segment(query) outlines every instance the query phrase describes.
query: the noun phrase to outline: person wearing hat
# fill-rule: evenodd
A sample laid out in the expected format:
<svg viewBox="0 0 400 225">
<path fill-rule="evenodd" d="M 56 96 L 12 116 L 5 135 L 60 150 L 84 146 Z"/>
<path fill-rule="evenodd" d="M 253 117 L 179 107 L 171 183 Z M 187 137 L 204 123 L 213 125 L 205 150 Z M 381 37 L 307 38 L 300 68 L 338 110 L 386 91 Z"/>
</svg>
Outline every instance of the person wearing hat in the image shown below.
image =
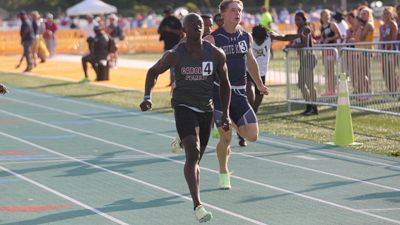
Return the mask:
<svg viewBox="0 0 400 225">
<path fill-rule="evenodd" d="M 27 68 L 23 71 L 25 72 L 29 72 L 31 71 L 33 67 L 32 54 L 31 49 L 34 39 L 34 34 L 33 30 L 32 25 L 25 11 L 21 11 L 18 15 L 22 23 L 21 24 L 20 31 L 21 43 L 23 47 L 23 54 L 16 68 L 19 68 L 23 60 L 23 58 L 26 58 L 27 66 Z"/>
<path fill-rule="evenodd" d="M 159 40 L 164 42 L 164 52 L 167 51 L 171 49 L 176 45 L 177 45 L 183 36 L 183 28 L 181 23 L 180 20 L 173 15 L 173 9 L 170 7 L 166 7 L 164 11 L 165 16 L 163 20 L 161 22 L 158 28 L 158 34 L 160 35 Z M 174 79 L 172 70 L 170 70 L 170 85 L 172 85 Z"/>
</svg>

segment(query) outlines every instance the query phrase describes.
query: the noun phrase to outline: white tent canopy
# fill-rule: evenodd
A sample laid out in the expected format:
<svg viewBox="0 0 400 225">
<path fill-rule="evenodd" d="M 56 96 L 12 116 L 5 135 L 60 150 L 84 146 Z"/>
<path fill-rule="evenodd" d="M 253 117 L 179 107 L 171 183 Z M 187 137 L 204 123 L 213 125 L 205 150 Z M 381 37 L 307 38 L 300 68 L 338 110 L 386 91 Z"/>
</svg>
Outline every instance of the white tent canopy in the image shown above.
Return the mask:
<svg viewBox="0 0 400 225">
<path fill-rule="evenodd" d="M 67 9 L 67 15 L 70 16 L 75 16 L 93 14 L 91 15 L 102 14 L 106 14 L 118 12 L 116 7 L 103 2 L 104 1 L 98 0 L 85 0 Z"/>
</svg>

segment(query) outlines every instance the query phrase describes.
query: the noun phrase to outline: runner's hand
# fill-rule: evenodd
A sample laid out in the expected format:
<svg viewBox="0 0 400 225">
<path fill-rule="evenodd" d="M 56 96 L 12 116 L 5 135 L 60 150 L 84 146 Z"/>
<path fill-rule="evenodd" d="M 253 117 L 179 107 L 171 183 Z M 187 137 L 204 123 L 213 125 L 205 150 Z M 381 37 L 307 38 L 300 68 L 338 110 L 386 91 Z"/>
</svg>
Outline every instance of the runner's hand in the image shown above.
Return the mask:
<svg viewBox="0 0 400 225">
<path fill-rule="evenodd" d="M 140 105 L 141 110 L 144 111 L 152 110 L 152 104 L 151 100 L 143 100 L 143 101 Z"/>
<path fill-rule="evenodd" d="M 264 86 L 266 85 L 262 85 L 257 87 L 261 94 L 266 95 L 270 94 L 269 93 L 269 91 L 268 87 Z"/>
<path fill-rule="evenodd" d="M 230 130 L 231 126 L 231 121 L 229 117 L 230 116 L 224 115 L 222 117 L 222 124 L 221 128 L 225 131 L 226 131 L 226 132 Z"/>
<path fill-rule="evenodd" d="M 4 94 L 3 95 L 9 92 L 7 88 L 5 88 L 7 87 L 2 84 L 0 84 L 0 94 Z"/>
</svg>

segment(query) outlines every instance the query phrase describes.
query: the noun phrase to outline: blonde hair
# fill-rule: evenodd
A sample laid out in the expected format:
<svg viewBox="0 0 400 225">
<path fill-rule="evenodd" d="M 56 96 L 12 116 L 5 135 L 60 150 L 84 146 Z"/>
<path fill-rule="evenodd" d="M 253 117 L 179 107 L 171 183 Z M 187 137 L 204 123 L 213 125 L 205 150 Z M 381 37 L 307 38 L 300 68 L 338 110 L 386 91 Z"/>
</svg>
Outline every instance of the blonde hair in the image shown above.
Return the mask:
<svg viewBox="0 0 400 225">
<path fill-rule="evenodd" d="M 223 0 L 219 5 L 219 9 L 220 13 L 225 12 L 223 11 L 227 11 L 226 10 L 230 4 L 235 2 L 239 4 L 243 10 L 243 2 L 240 0 Z"/>
<path fill-rule="evenodd" d="M 394 7 L 390 6 L 386 6 L 385 8 L 384 6 L 384 10 L 386 10 L 390 13 L 391 17 L 392 20 L 396 20 L 398 16 L 397 13 L 396 9 Z"/>
</svg>

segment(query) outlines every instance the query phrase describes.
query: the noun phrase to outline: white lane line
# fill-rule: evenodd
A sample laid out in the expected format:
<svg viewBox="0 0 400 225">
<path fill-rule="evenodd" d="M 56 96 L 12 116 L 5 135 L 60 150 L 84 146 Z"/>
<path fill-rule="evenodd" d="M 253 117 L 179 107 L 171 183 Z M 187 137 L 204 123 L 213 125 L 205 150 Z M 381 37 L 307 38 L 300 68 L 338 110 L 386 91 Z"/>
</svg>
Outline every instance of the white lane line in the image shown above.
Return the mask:
<svg viewBox="0 0 400 225">
<path fill-rule="evenodd" d="M 231 177 L 242 181 L 261 186 L 271 189 L 290 194 L 307 199 L 322 203 L 339 208 L 347 210 L 353 212 L 361 214 L 366 215 L 393 223 L 400 224 L 400 221 L 395 220 L 377 215 L 362 211 L 349 207 L 338 204 L 307 195 L 295 192 L 285 189 L 252 180 L 234 175 L 231 176 Z M 161 156 L 131 147 L 94 136 L 87 134 L 75 131 L 65 128 L 57 126 L 40 121 L 22 116 L 17 114 L 8 112 L 0 109 L 0 112 L 19 118 L 53 128 L 67 132 L 75 134 L 102 142 L 129 150 L 152 156 L 156 158 L 162 159 L 180 164 L 184 164 L 184 162 Z M 204 167 L 201 167 L 201 169 L 212 173 L 219 174 L 219 171 L 218 171 Z"/>
<path fill-rule="evenodd" d="M 310 157 L 312 156 L 300 155 L 296 155 L 292 157 L 308 160 L 313 161 L 322 160 L 320 158 Z"/>
<path fill-rule="evenodd" d="M 30 95 L 38 96 L 56 99 L 80 105 L 89 106 L 96 108 L 109 110 L 111 111 L 125 113 L 128 115 L 141 116 L 150 118 L 170 123 L 175 123 L 175 121 L 170 119 L 165 118 L 161 118 L 161 116 L 153 115 L 146 115 L 142 113 L 138 112 L 128 112 L 125 110 L 117 109 L 110 107 L 91 103 L 83 101 L 79 101 L 72 99 L 63 97 L 59 97 L 52 95 L 38 93 L 20 89 L 15 90 L 18 92 L 26 93 Z M 376 165 L 387 166 L 387 167 L 400 169 L 400 166 L 398 166 L 386 163 L 379 162 L 371 160 L 359 158 L 361 156 L 348 153 L 340 152 L 333 150 L 328 151 L 324 150 L 323 151 L 319 150 L 307 150 L 310 152 L 314 152 L 323 155 L 327 155 L 334 156 L 338 158 L 350 159 L 354 161 L 370 163 Z M 294 144 L 285 142 L 282 142 L 282 140 L 270 140 L 259 135 L 258 141 L 261 142 L 268 143 L 276 145 L 289 147 L 295 149 L 314 148 L 316 146 L 299 143 Z M 18 100 L 11 98 L 16 101 L 20 101 L 26 103 L 25 101 Z M 337 152 L 339 153 L 334 153 L 333 151 Z"/>
<path fill-rule="evenodd" d="M 129 225 L 129 224 L 109 215 L 98 210 L 75 199 L 59 192 L 40 183 L 22 175 L 15 172 L 5 167 L 1 166 L 0 165 L 0 169 L 19 178 L 36 186 L 56 195 L 73 203 L 89 210 L 98 215 L 118 224 L 125 225 Z M 4 134 L 0 132 L 3 136 Z"/>
<path fill-rule="evenodd" d="M 152 188 L 184 199 L 192 202 L 191 198 L 170 190 L 142 180 L 105 168 L 92 163 L 87 162 L 58 152 L 54 150 L 45 147 L 23 139 L 17 137 L 12 135 L 0 132 L 0 134 L 11 139 L 21 142 L 54 154 L 86 165 L 96 169 L 101 170 L 114 175 L 133 181 Z M 267 225 L 267 224 L 233 212 L 219 207 L 214 205 L 203 202 L 203 206 L 204 205 L 210 208 L 226 214 L 243 220 L 254 224 L 263 225 Z M 159 158 L 164 159 L 165 157 L 160 156 Z M 102 139 L 96 138 L 100 141 Z M 177 161 L 181 164 L 184 163 Z"/>
<path fill-rule="evenodd" d="M 138 128 L 117 123 L 100 119 L 96 119 L 88 116 L 80 115 L 76 113 L 71 112 L 50 107 L 27 102 L 20 100 L 14 100 L 17 102 L 24 104 L 31 105 L 38 108 L 42 108 L 48 110 L 53 111 L 82 118 L 89 119 L 102 123 L 131 130 L 138 131 L 171 139 L 175 139 L 175 136 L 171 136 L 143 129 Z M 264 158 L 243 153 L 237 153 L 237 155 L 241 155 L 245 157 L 248 157 L 259 160 L 266 161 L 277 164 L 290 167 L 309 171 L 321 174 L 332 176 L 343 179 L 349 180 L 366 184 L 391 190 L 399 191 L 400 189 L 371 182 L 365 181 L 355 178 L 345 176 L 332 173 L 326 172 L 319 170 L 287 163 L 282 162 L 274 160 L 268 160 Z M 215 149 L 215 146 L 208 145 L 208 148 Z M 54 126 L 56 125 L 51 125 Z"/>
<path fill-rule="evenodd" d="M 367 211 L 365 212 L 372 211 L 400 211 L 400 208 L 383 208 L 379 209 L 359 209 L 362 211 Z"/>
</svg>

